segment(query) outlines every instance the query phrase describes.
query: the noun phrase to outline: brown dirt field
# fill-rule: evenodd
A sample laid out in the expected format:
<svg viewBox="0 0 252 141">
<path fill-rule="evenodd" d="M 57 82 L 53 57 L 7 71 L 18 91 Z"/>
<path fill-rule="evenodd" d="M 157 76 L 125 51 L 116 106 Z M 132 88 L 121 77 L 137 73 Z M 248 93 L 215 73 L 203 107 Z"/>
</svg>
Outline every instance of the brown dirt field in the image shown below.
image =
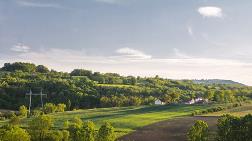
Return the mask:
<svg viewBox="0 0 252 141">
<path fill-rule="evenodd" d="M 216 125 L 218 117 L 206 117 L 196 116 L 194 117 L 186 117 L 169 120 L 160 122 L 141 128 L 136 131 L 124 136 L 119 139 L 119 141 L 186 141 L 186 134 L 189 128 L 193 125 L 196 120 L 202 120 L 208 123 L 210 131 L 211 132 L 215 131 L 216 129 Z"/>
</svg>

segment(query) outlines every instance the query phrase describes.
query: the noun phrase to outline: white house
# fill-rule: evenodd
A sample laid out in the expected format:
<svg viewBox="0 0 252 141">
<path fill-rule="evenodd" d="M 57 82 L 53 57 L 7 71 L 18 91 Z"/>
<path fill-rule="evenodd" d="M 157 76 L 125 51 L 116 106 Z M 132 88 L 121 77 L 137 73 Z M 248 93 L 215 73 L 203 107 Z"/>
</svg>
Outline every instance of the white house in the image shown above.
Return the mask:
<svg viewBox="0 0 252 141">
<path fill-rule="evenodd" d="M 161 99 L 156 99 L 155 101 L 155 105 L 164 105 L 165 103 L 160 100 Z"/>
<path fill-rule="evenodd" d="M 197 97 L 199 98 L 192 99 L 189 101 L 185 102 L 185 104 L 189 104 L 202 103 L 208 103 L 208 99 L 205 99 L 201 97 Z"/>
<path fill-rule="evenodd" d="M 191 99 L 190 101 L 185 102 L 185 104 L 194 104 L 195 103 L 195 99 Z"/>
</svg>

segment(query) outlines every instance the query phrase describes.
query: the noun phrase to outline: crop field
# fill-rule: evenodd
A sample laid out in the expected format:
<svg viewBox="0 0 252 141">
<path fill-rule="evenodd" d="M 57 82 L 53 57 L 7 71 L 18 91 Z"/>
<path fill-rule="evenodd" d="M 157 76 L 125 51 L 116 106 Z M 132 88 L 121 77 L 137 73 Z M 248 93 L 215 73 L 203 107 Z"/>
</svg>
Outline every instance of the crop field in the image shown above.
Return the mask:
<svg viewBox="0 0 252 141">
<path fill-rule="evenodd" d="M 214 131 L 216 131 L 216 125 L 218 117 L 195 116 L 193 117 L 182 117 L 170 120 L 163 121 L 146 126 L 136 131 L 124 136 L 120 138 L 119 137 L 119 141 L 186 141 L 186 135 L 189 128 L 193 125 L 196 120 L 202 120 L 208 123 L 211 136 L 210 141 L 214 141 Z"/>
</svg>

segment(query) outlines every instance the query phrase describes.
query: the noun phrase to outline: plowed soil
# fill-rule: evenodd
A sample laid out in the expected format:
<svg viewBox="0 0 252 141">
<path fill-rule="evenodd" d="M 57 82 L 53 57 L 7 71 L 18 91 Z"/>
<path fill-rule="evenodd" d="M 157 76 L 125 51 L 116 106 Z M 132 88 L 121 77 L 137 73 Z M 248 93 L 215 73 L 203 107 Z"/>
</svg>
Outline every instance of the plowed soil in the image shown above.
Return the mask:
<svg viewBox="0 0 252 141">
<path fill-rule="evenodd" d="M 164 121 L 149 125 L 142 128 L 136 130 L 136 131 L 124 136 L 119 139 L 119 141 L 186 141 L 186 134 L 189 128 L 193 125 L 196 120 L 202 120 L 207 122 L 209 126 L 210 132 L 212 133 L 216 130 L 216 126 L 218 117 L 206 117 L 197 116 L 193 117 L 188 117 L 178 118 L 171 120 Z"/>
</svg>

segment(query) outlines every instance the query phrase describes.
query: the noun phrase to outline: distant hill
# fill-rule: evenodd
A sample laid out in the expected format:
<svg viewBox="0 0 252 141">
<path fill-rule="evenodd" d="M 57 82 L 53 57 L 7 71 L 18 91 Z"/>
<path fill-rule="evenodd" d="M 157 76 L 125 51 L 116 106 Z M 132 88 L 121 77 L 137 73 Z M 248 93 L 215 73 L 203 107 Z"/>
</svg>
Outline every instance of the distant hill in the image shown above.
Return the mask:
<svg viewBox="0 0 252 141">
<path fill-rule="evenodd" d="M 194 82 L 198 84 L 228 84 L 241 85 L 245 86 L 246 85 L 238 82 L 232 81 L 234 80 L 229 80 L 215 79 L 202 79 L 200 80 L 191 80 Z"/>
</svg>

